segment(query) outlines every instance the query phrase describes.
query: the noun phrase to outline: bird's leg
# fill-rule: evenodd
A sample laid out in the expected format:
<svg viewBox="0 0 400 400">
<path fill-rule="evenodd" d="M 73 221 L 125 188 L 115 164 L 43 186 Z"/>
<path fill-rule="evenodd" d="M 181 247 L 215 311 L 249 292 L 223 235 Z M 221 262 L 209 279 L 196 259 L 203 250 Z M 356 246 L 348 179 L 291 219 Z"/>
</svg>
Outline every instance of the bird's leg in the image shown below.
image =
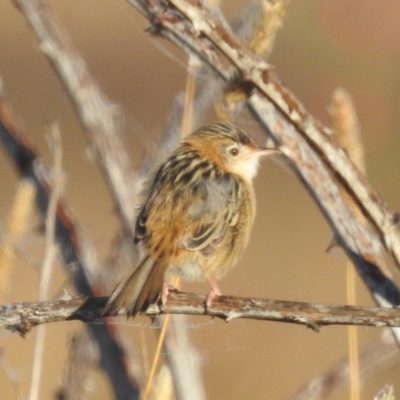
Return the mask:
<svg viewBox="0 0 400 400">
<path fill-rule="evenodd" d="M 209 275 L 207 273 L 207 279 L 209 280 L 211 287 L 211 289 L 207 297 L 206 302 L 206 308 L 208 308 L 211 306 L 213 299 L 217 296 L 221 296 L 222 294 L 217 284 L 213 278 Z"/>
<path fill-rule="evenodd" d="M 163 286 L 160 296 L 161 302 L 163 306 L 166 303 L 168 295 L 170 291 L 177 290 L 174 286 L 170 285 L 165 282 L 164 281 Z"/>
</svg>

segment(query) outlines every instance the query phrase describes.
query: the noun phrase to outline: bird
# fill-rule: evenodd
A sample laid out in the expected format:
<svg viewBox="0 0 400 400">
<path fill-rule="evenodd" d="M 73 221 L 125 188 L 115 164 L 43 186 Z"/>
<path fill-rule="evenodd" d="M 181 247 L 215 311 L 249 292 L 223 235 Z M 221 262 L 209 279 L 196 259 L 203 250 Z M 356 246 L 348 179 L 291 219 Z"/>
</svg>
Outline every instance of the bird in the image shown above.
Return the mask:
<svg viewBox="0 0 400 400">
<path fill-rule="evenodd" d="M 185 137 L 178 147 L 147 182 L 143 194 L 144 201 L 139 209 L 136 220 L 134 242 L 140 245 L 143 254 L 135 270 L 115 287 L 102 313 L 115 316 L 122 309 L 126 311 L 127 317 L 133 317 L 146 311 L 149 306 L 161 300 L 162 305 L 166 302 L 170 286 L 165 283 L 166 274 L 174 274 L 187 281 L 209 281 L 211 288 L 206 300 L 206 307 L 210 307 L 214 298 L 221 295 L 217 282 L 236 264 L 248 241 L 256 210 L 254 189 L 252 181 L 257 174 L 260 157 L 278 152 L 273 148 L 258 147 L 249 136 L 240 129 L 227 123 L 218 122 L 209 126 L 203 126 Z"/>
</svg>

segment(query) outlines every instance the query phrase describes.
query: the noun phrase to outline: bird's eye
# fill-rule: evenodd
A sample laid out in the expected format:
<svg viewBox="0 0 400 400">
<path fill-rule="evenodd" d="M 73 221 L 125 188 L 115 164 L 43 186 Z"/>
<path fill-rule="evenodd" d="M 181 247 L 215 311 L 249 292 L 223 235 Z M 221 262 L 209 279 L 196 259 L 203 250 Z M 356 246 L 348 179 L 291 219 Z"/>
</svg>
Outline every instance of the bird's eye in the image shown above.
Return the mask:
<svg viewBox="0 0 400 400">
<path fill-rule="evenodd" d="M 237 148 L 233 148 L 230 150 L 230 154 L 233 156 L 237 156 L 239 154 L 239 150 Z"/>
</svg>

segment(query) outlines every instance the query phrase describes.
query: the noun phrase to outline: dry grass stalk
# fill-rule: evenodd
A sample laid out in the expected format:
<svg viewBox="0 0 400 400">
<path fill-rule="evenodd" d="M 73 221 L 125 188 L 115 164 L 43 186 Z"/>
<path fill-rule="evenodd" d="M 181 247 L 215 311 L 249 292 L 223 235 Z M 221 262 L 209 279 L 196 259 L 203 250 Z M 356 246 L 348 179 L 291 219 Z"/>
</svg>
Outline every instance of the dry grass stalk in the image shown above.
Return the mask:
<svg viewBox="0 0 400 400">
<path fill-rule="evenodd" d="M 385 385 L 385 387 L 381 389 L 378 393 L 374 398 L 374 400 L 395 400 L 395 398 L 394 389 L 392 385 Z"/>
<path fill-rule="evenodd" d="M 190 61 L 189 61 L 187 77 L 186 83 L 185 98 L 183 113 L 182 122 L 181 134 L 181 138 L 183 138 L 191 132 L 193 128 L 193 109 L 194 99 L 196 91 L 196 81 L 194 77 L 190 72 Z"/>
<path fill-rule="evenodd" d="M 208 3 L 211 5 L 216 7 L 221 5 L 222 1 L 223 0 L 208 0 Z"/>
<path fill-rule="evenodd" d="M 155 376 L 156 370 L 159 360 L 161 353 L 161 351 L 165 337 L 168 326 L 168 322 L 170 317 L 168 314 L 163 321 L 161 326 L 161 330 L 158 338 L 157 345 L 155 353 L 150 371 L 146 384 L 145 389 L 141 397 L 142 400 L 146 400 L 151 393 L 151 389 L 153 385 L 153 380 Z"/>
<path fill-rule="evenodd" d="M 154 382 L 148 399 L 155 400 L 174 400 L 174 392 L 172 376 L 171 371 L 168 366 L 164 364 L 161 367 L 156 377 L 154 378 Z"/>
<path fill-rule="evenodd" d="M 30 219 L 34 211 L 34 201 L 36 193 L 34 184 L 28 179 L 22 179 L 18 184 L 11 209 L 8 216 L 0 246 L 0 295 L 4 294 L 10 279 L 11 274 L 16 256 L 16 247 L 19 241 L 23 236 L 28 228 Z"/>
<path fill-rule="evenodd" d="M 289 0 L 258 0 L 255 5 L 249 6 L 248 12 L 257 15 L 253 18 L 248 18 L 252 24 L 251 28 L 243 23 L 240 29 L 245 32 L 249 29 L 252 31 L 246 41 L 250 49 L 260 58 L 267 59 L 272 52 L 277 32 L 282 27 Z M 223 101 L 216 104 L 215 111 L 219 119 L 224 122 L 231 122 L 234 118 L 234 114 L 238 112 L 237 107 L 247 101 L 247 95 L 241 88 L 233 87 L 229 87 L 225 90 Z"/>
<path fill-rule="evenodd" d="M 190 390 L 182 390 L 178 391 L 178 399 L 188 399 L 194 392 L 198 393 L 202 393 L 202 384 L 198 365 L 192 365 L 187 368 L 182 368 L 181 364 L 173 363 L 169 362 L 172 368 L 168 371 L 173 374 L 175 384 L 177 388 L 186 386 L 182 383 L 189 376 L 196 385 L 191 387 Z M 150 371 L 142 397 L 142 400 L 146 400 L 150 396 L 154 399 L 158 397 L 151 396 L 151 390 L 162 347 L 164 347 L 169 360 L 174 360 L 174 349 L 171 348 L 169 341 L 165 342 L 165 338 L 167 334 L 167 330 L 171 319 L 171 315 L 167 315 L 162 319 L 161 325 L 161 330 L 159 336 L 155 353 Z M 194 76 L 190 72 L 192 65 L 190 58 L 189 58 L 186 84 L 185 99 L 182 112 L 181 135 L 181 139 L 191 132 L 193 121 L 193 109 L 196 90 L 196 81 Z M 197 354 L 195 349 L 189 345 L 189 339 L 186 337 L 185 347 L 186 355 L 195 358 Z M 179 278 L 175 277 L 173 284 L 177 289 L 180 285 Z M 160 391 L 162 383 L 168 384 L 168 380 L 163 380 L 159 382 L 158 392 Z M 193 61 L 194 69 L 196 63 Z M 178 330 L 183 330 L 183 328 L 178 328 Z"/>
<path fill-rule="evenodd" d="M 338 88 L 334 91 L 331 103 L 329 107 L 329 111 L 331 116 L 335 138 L 338 142 L 346 151 L 351 160 L 358 169 L 364 174 L 366 174 L 366 167 L 364 149 L 362 142 L 359 123 L 353 102 L 349 93 L 344 88 Z"/>
<path fill-rule="evenodd" d="M 58 203 L 61 197 L 63 189 L 62 158 L 61 136 L 58 124 L 54 122 L 49 125 L 49 142 L 54 154 L 53 175 L 53 189 L 50 198 L 47 215 L 45 222 L 46 230 L 45 254 L 42 267 L 40 274 L 39 291 L 39 301 L 43 301 L 47 299 L 52 269 L 58 252 L 55 235 L 55 227 Z M 41 374 L 43 366 L 46 327 L 42 326 L 37 330 L 35 340 L 31 382 L 30 389 L 29 400 L 39 400 Z"/>
<path fill-rule="evenodd" d="M 277 31 L 282 27 L 283 22 L 289 1 L 287 0 L 260 0 L 261 11 L 257 20 L 253 26 L 251 37 L 249 38 L 248 43 L 249 48 L 257 55 L 263 58 L 268 57 L 273 48 Z"/>
<path fill-rule="evenodd" d="M 362 174 L 366 175 L 366 165 L 364 148 L 362 142 L 361 133 L 357 116 L 353 102 L 349 93 L 344 88 L 337 88 L 334 92 L 328 109 L 331 116 L 334 138 L 340 146 L 344 149 L 355 166 Z M 366 219 L 346 189 L 338 183 L 342 194 L 345 200 L 362 224 L 368 225 Z"/>
<path fill-rule="evenodd" d="M 337 88 L 334 92 L 329 109 L 332 119 L 334 137 L 340 145 L 344 148 L 354 165 L 364 174 L 366 173 L 366 168 L 364 152 L 358 120 L 352 100 L 348 92 L 341 88 Z M 360 400 L 360 382 L 358 341 L 357 328 L 349 325 L 348 330 L 349 364 L 350 370 L 350 400 Z M 346 265 L 347 289 L 347 304 L 352 305 L 356 305 L 356 291 L 355 268 L 351 261 L 347 260 Z M 366 224 L 366 220 L 359 209 L 343 187 L 339 185 L 342 195 L 361 223 Z"/>
</svg>

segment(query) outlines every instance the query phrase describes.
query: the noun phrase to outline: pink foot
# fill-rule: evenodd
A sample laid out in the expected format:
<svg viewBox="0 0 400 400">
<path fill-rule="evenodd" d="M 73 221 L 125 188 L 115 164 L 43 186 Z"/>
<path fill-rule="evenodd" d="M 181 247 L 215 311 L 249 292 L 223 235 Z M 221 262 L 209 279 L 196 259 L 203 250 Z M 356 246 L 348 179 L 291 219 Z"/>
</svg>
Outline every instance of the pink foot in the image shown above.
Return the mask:
<svg viewBox="0 0 400 400">
<path fill-rule="evenodd" d="M 208 276 L 208 279 L 210 283 L 211 287 L 211 289 L 207 297 L 206 302 L 206 308 L 208 308 L 211 306 L 213 299 L 217 296 L 221 296 L 222 294 L 218 286 L 214 280 L 211 276 Z"/>
<path fill-rule="evenodd" d="M 170 291 L 176 290 L 176 288 L 175 287 L 164 282 L 160 297 L 161 301 L 163 305 L 166 303 L 168 295 Z"/>
</svg>

